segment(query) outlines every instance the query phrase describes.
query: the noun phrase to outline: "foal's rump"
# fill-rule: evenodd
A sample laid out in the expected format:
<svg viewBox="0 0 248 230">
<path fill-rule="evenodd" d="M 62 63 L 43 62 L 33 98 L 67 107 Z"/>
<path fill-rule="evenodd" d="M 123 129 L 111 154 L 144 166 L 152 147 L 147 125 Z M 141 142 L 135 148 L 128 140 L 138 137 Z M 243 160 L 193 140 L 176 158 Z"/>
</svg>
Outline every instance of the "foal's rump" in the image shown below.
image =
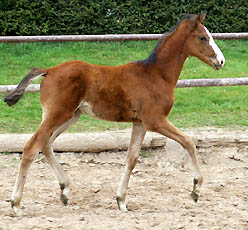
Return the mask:
<svg viewBox="0 0 248 230">
<path fill-rule="evenodd" d="M 58 88 L 61 92 L 69 87 L 73 87 L 82 88 L 84 84 L 81 84 L 80 77 L 80 71 L 78 67 L 85 67 L 83 68 L 87 73 L 87 66 L 91 65 L 81 61 L 69 61 L 51 68 L 46 68 L 48 69 L 43 68 L 39 69 L 37 68 L 33 68 L 21 81 L 18 85 L 16 89 L 5 97 L 4 100 L 10 107 L 15 104 L 21 99 L 24 94 L 27 87 L 31 82 L 39 77 L 45 77 L 49 75 L 49 80 L 43 81 L 41 84 L 41 89 L 44 93 L 48 93 L 48 90 L 52 88 L 55 92 Z M 69 84 L 73 83 L 72 86 Z"/>
</svg>

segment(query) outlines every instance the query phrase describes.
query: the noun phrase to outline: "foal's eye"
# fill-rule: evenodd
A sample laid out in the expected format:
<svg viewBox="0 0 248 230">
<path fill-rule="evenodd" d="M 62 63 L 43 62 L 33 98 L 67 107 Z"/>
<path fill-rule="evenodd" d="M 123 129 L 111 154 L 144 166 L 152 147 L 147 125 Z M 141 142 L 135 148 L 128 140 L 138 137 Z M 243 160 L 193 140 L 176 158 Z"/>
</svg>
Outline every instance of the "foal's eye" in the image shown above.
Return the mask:
<svg viewBox="0 0 248 230">
<path fill-rule="evenodd" d="M 208 39 L 204 36 L 201 36 L 198 38 L 202 41 L 206 41 Z"/>
</svg>

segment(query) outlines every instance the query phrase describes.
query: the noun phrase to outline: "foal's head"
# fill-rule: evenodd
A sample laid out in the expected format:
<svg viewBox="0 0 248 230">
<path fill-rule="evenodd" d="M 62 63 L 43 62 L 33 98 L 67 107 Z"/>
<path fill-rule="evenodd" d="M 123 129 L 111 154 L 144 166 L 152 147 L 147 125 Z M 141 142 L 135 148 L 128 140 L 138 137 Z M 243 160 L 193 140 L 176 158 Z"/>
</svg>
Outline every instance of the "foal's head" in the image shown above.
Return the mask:
<svg viewBox="0 0 248 230">
<path fill-rule="evenodd" d="M 209 65 L 214 67 L 217 70 L 223 66 L 225 62 L 225 59 L 222 53 L 214 41 L 212 36 L 208 30 L 202 23 L 205 19 L 205 15 L 203 14 L 199 14 L 201 15 L 192 15 L 187 17 L 189 18 L 185 20 L 185 26 L 187 26 L 191 33 L 190 32 L 190 37 L 188 38 L 186 42 L 186 46 L 188 50 L 189 55 L 197 57 L 204 62 Z"/>
</svg>

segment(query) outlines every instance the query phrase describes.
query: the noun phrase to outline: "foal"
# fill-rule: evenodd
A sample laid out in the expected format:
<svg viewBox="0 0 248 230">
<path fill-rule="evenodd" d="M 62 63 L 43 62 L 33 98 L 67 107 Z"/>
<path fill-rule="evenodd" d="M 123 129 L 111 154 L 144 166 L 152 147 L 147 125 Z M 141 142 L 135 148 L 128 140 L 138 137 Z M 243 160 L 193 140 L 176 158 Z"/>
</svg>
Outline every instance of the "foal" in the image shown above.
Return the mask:
<svg viewBox="0 0 248 230">
<path fill-rule="evenodd" d="M 137 162 L 141 145 L 147 130 L 159 133 L 180 143 L 188 153 L 191 160 L 194 178 L 193 183 L 192 197 L 195 202 L 198 200 L 203 179 L 197 161 L 196 148 L 191 138 L 185 135 L 171 124 L 167 119 L 174 102 L 174 90 L 185 61 L 189 56 L 194 56 L 218 70 L 225 62 L 224 56 L 215 43 L 207 28 L 200 24 L 204 21 L 205 15 L 186 15 L 177 26 L 170 32 L 164 35 L 151 54 L 147 59 L 115 67 L 89 64 L 82 61 L 69 61 L 51 68 L 43 69 L 34 69 L 24 77 L 14 92 L 4 98 L 5 102 L 10 106 L 18 102 L 24 93 L 25 89 L 32 80 L 39 76 L 45 77 L 41 84 L 40 97 L 43 114 L 42 121 L 38 129 L 25 146 L 19 172 L 11 198 L 11 205 L 16 215 L 20 214 L 20 206 L 24 185 L 29 167 L 39 151 L 42 151 L 54 170 L 58 178 L 61 190 L 61 200 L 66 206 L 68 199 L 69 191 L 69 180 L 60 165 L 56 160 L 51 146 L 55 139 L 79 118 L 82 113 L 87 113 L 105 120 L 121 122 L 132 122 L 133 126 L 130 145 L 122 178 L 117 193 L 117 203 L 120 210 L 127 211 L 125 200 L 130 175 Z"/>
</svg>

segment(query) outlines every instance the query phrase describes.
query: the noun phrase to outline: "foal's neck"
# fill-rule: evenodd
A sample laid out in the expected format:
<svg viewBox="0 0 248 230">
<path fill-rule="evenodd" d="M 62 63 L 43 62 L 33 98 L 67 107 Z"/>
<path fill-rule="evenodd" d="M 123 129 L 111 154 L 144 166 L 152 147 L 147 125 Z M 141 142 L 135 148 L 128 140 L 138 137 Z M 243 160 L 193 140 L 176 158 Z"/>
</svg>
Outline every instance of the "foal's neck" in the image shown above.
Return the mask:
<svg viewBox="0 0 248 230">
<path fill-rule="evenodd" d="M 176 85 L 178 80 L 185 61 L 187 59 L 188 55 L 187 51 L 185 47 L 185 43 L 188 37 L 184 34 L 180 33 L 180 31 L 176 31 L 166 39 L 161 45 L 161 46 L 158 51 L 157 56 L 157 62 L 156 64 L 163 78 L 168 82 L 173 83 L 175 87 Z"/>
</svg>

